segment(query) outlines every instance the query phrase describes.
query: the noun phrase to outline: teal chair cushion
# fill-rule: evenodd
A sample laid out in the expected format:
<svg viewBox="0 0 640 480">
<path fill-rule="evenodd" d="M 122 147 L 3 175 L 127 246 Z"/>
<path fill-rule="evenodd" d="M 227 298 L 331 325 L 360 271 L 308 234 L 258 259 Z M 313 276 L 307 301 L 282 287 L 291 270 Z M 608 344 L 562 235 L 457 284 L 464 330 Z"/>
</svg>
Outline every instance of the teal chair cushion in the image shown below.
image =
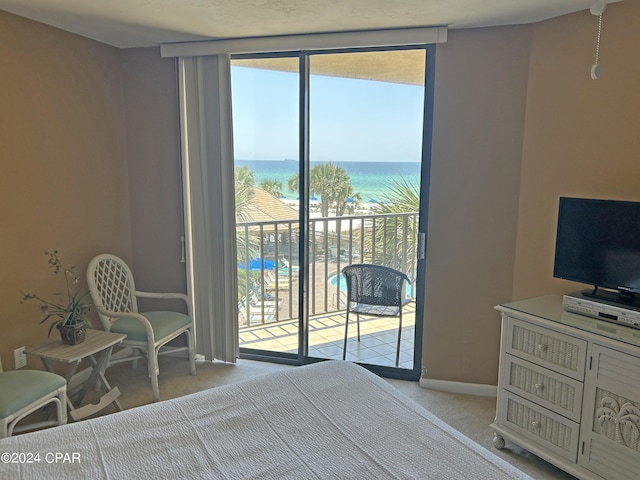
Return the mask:
<svg viewBox="0 0 640 480">
<path fill-rule="evenodd" d="M 151 324 L 154 334 L 156 340 L 163 338 L 181 328 L 190 324 L 191 320 L 189 316 L 178 312 L 168 311 L 154 311 L 141 313 Z M 111 332 L 118 333 L 122 333 L 127 335 L 127 340 L 144 342 L 147 340 L 146 331 L 142 323 L 134 319 L 127 318 L 123 318 L 114 322 L 111 327 Z"/>
<path fill-rule="evenodd" d="M 22 371 L 10 371 L 0 373 L 0 418 L 6 418 L 30 404 L 58 389 L 66 384 L 66 380 L 62 377 L 56 374 L 48 372 L 35 370 L 24 370 Z"/>
</svg>

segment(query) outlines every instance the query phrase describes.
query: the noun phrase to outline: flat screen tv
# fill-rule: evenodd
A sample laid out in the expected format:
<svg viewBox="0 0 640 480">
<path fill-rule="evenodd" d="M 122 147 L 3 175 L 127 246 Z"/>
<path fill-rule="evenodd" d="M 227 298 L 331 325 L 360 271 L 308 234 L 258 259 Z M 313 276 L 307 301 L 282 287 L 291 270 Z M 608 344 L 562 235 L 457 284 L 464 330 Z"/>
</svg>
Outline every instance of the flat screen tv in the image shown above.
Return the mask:
<svg viewBox="0 0 640 480">
<path fill-rule="evenodd" d="M 554 277 L 575 281 L 593 286 L 592 296 L 625 304 L 640 305 L 640 202 L 618 201 L 560 197 L 554 267 Z"/>
</svg>

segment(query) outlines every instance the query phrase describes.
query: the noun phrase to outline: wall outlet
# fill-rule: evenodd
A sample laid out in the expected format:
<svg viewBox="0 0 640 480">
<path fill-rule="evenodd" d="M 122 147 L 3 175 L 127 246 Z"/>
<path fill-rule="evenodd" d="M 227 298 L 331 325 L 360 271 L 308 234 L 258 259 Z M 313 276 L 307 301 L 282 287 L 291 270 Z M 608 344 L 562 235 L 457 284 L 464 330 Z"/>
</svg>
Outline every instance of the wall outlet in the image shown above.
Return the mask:
<svg viewBox="0 0 640 480">
<path fill-rule="evenodd" d="M 14 350 L 15 369 L 19 369 L 25 367 L 27 363 L 27 360 L 25 352 L 25 348 L 24 346 Z"/>
</svg>

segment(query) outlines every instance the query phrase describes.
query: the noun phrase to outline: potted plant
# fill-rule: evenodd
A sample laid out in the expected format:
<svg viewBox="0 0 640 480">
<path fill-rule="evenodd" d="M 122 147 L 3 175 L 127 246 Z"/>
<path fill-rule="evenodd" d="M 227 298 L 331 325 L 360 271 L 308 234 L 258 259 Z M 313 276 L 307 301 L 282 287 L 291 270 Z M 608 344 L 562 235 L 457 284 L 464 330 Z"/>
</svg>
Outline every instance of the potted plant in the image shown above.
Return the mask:
<svg viewBox="0 0 640 480">
<path fill-rule="evenodd" d="M 58 301 L 45 300 L 36 293 L 23 293 L 21 303 L 31 300 L 36 300 L 41 302 L 40 310 L 45 316 L 39 323 L 51 322 L 48 334 L 49 337 L 54 327 L 60 331 L 61 339 L 64 344 L 73 345 L 84 341 L 87 324 L 92 325 L 87 315 L 95 306 L 84 301 L 89 292 L 83 292 L 73 286 L 79 284 L 79 278 L 76 273 L 75 265 L 69 265 L 65 268 L 60 259 L 58 250 L 52 252 L 48 251 L 43 252 L 49 257 L 48 263 L 54 275 L 63 275 L 65 282 L 66 291 L 54 294 Z"/>
</svg>

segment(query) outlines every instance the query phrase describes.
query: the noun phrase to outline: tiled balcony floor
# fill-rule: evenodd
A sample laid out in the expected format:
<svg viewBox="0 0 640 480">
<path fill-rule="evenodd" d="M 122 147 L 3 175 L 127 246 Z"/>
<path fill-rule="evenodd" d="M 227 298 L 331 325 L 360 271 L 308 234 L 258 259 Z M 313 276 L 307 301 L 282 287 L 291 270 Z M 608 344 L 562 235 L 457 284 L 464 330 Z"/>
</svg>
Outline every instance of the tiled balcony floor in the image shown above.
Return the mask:
<svg viewBox="0 0 640 480">
<path fill-rule="evenodd" d="M 397 343 L 398 317 L 375 317 L 360 315 L 361 341 L 357 342 L 356 314 L 350 316 L 349 334 L 346 360 L 385 366 L 395 366 L 395 359 Z M 298 346 L 298 328 L 297 319 L 282 322 L 240 329 L 240 347 L 280 352 L 296 353 Z M 342 359 L 343 351 L 345 320 L 344 311 L 312 317 L 309 326 L 309 356 L 330 359 Z M 413 369 L 415 313 L 415 303 L 411 302 L 403 308 L 403 324 L 399 368 Z"/>
</svg>

